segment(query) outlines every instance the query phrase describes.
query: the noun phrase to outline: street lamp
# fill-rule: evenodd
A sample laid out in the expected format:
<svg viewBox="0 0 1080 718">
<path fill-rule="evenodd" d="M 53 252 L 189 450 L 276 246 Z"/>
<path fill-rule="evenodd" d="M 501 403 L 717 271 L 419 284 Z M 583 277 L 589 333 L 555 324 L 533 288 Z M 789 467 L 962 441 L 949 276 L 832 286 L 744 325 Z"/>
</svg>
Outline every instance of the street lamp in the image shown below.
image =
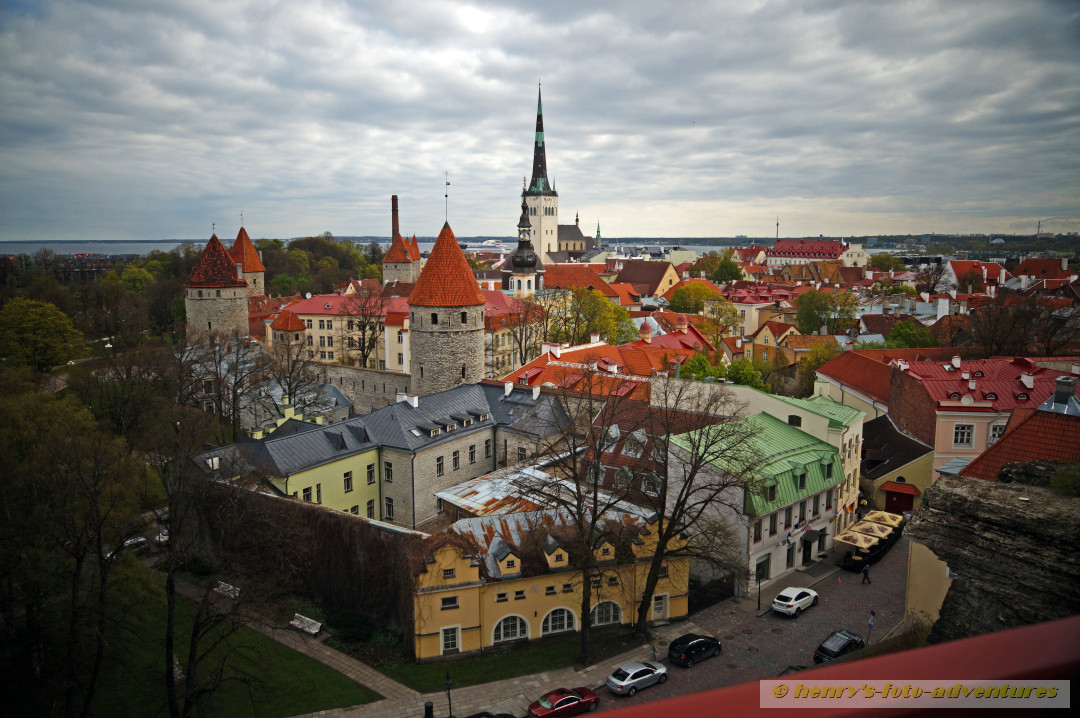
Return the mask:
<svg viewBox="0 0 1080 718">
<path fill-rule="evenodd" d="M 448 715 L 452 718 L 453 714 L 450 693 L 452 682 L 451 676 L 447 670 L 445 677 L 445 687 L 447 696 L 448 706 Z"/>
</svg>

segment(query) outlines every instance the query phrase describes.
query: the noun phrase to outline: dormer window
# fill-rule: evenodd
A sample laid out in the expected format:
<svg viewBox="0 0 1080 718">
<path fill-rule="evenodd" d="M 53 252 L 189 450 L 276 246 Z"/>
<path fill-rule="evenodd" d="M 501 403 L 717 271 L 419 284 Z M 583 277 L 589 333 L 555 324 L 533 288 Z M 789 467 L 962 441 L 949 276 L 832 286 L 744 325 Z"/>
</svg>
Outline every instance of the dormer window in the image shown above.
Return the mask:
<svg viewBox="0 0 1080 718">
<path fill-rule="evenodd" d="M 429 433 L 429 437 L 435 437 L 441 434 L 441 430 L 437 428 L 433 428 L 435 429 L 431 429 Z"/>
<path fill-rule="evenodd" d="M 1028 394 L 1024 393 L 1020 393 L 1017 397 L 1019 401 L 1025 401 L 1029 399 L 1029 398 Z"/>
<path fill-rule="evenodd" d="M 991 400 L 997 400 L 997 396 L 994 392 L 990 392 L 986 394 L 986 399 Z"/>
<path fill-rule="evenodd" d="M 486 413 L 482 413 L 479 418 L 479 421 L 483 421 L 489 418 L 490 418 L 490 414 Z"/>
<path fill-rule="evenodd" d="M 449 432 L 455 430 L 457 427 L 456 423 L 453 423 L 445 425 L 445 431 Z"/>
<path fill-rule="evenodd" d="M 974 377 L 979 378 L 983 377 L 984 375 L 982 371 L 975 371 L 973 375 Z"/>
<path fill-rule="evenodd" d="M 954 392 L 950 394 L 950 399 L 955 400 L 956 400 L 960 399 L 960 395 L 958 392 Z"/>
</svg>

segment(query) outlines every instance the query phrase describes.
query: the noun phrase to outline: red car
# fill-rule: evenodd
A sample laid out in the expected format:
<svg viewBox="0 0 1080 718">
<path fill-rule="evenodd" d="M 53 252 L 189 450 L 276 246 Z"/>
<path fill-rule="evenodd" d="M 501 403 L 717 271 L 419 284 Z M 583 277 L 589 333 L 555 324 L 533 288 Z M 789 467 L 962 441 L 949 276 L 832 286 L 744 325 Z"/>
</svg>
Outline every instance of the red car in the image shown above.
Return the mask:
<svg viewBox="0 0 1080 718">
<path fill-rule="evenodd" d="M 587 711 L 594 711 L 598 708 L 599 698 L 595 692 L 585 687 L 580 687 L 573 689 L 560 688 L 546 693 L 539 699 L 531 704 L 528 710 L 528 715 L 538 718 L 549 718 L 578 715 Z"/>
</svg>

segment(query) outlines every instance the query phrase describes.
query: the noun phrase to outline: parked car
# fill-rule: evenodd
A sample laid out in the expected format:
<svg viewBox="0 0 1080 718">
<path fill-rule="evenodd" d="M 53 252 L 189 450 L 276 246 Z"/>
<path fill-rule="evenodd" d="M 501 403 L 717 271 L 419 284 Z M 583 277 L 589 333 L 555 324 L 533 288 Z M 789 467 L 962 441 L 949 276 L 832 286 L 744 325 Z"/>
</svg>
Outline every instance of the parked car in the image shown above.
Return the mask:
<svg viewBox="0 0 1080 718">
<path fill-rule="evenodd" d="M 694 634 L 685 634 L 671 642 L 669 649 L 669 659 L 674 663 L 689 668 L 708 657 L 721 655 L 721 644 L 716 638 Z"/>
<path fill-rule="evenodd" d="M 654 684 L 663 683 L 667 680 L 667 668 L 659 663 L 634 661 L 623 665 L 616 669 L 608 678 L 606 683 L 609 690 L 615 694 L 633 696 L 639 690 Z"/>
<path fill-rule="evenodd" d="M 815 663 L 830 661 L 865 647 L 865 642 L 860 636 L 852 632 L 840 630 L 834 633 L 822 642 L 815 651 L 813 658 Z"/>
<path fill-rule="evenodd" d="M 488 711 L 483 711 L 475 713 L 465 717 L 468 718 L 516 718 L 510 714 L 502 713 L 492 713 Z"/>
<path fill-rule="evenodd" d="M 168 527 L 163 527 L 155 537 L 154 541 L 160 545 L 163 544 L 168 543 L 170 535 Z"/>
<path fill-rule="evenodd" d="M 805 609 L 818 604 L 819 598 L 817 592 L 807 588 L 787 587 L 774 598 L 772 605 L 772 610 L 797 618 Z"/>
<path fill-rule="evenodd" d="M 546 693 L 528 707 L 528 715 L 540 718 L 571 716 L 578 715 L 587 711 L 594 711 L 598 708 L 599 699 L 596 693 L 584 686 L 573 689 L 560 688 Z"/>
<path fill-rule="evenodd" d="M 777 675 L 783 677 L 784 676 L 800 672 L 806 670 L 808 666 L 802 665 L 789 665 Z"/>
</svg>

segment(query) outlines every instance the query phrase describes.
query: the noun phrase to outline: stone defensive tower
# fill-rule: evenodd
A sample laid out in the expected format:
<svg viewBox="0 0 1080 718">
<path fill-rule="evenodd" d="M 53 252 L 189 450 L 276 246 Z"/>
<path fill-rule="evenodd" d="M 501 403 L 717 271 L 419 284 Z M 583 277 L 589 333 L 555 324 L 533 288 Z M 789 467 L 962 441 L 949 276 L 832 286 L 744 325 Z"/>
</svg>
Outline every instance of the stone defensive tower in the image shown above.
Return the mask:
<svg viewBox="0 0 1080 718">
<path fill-rule="evenodd" d="M 411 385 L 414 392 L 422 396 L 449 389 L 459 385 L 479 382 L 484 377 L 484 312 L 485 298 L 448 223 L 443 227 L 410 296 Z"/>
<path fill-rule="evenodd" d="M 399 230 L 398 205 L 398 195 L 392 195 L 392 225 L 391 244 L 382 261 L 383 283 L 388 284 L 393 282 L 412 283 L 416 282 L 423 266 L 423 262 L 418 247 L 415 236 L 410 240 L 403 239 Z"/>
<path fill-rule="evenodd" d="M 248 336 L 248 303 L 249 287 L 244 277 L 243 264 L 234 260 L 215 234 L 211 238 L 197 261 L 184 285 L 187 326 L 195 331 L 206 332 L 211 331 L 229 335 Z"/>
<path fill-rule="evenodd" d="M 254 247 L 244 227 L 241 227 L 229 253 L 234 264 L 241 265 L 243 276 L 248 286 L 248 296 L 259 296 L 265 294 L 265 268 L 261 261 L 259 253 Z"/>
</svg>

